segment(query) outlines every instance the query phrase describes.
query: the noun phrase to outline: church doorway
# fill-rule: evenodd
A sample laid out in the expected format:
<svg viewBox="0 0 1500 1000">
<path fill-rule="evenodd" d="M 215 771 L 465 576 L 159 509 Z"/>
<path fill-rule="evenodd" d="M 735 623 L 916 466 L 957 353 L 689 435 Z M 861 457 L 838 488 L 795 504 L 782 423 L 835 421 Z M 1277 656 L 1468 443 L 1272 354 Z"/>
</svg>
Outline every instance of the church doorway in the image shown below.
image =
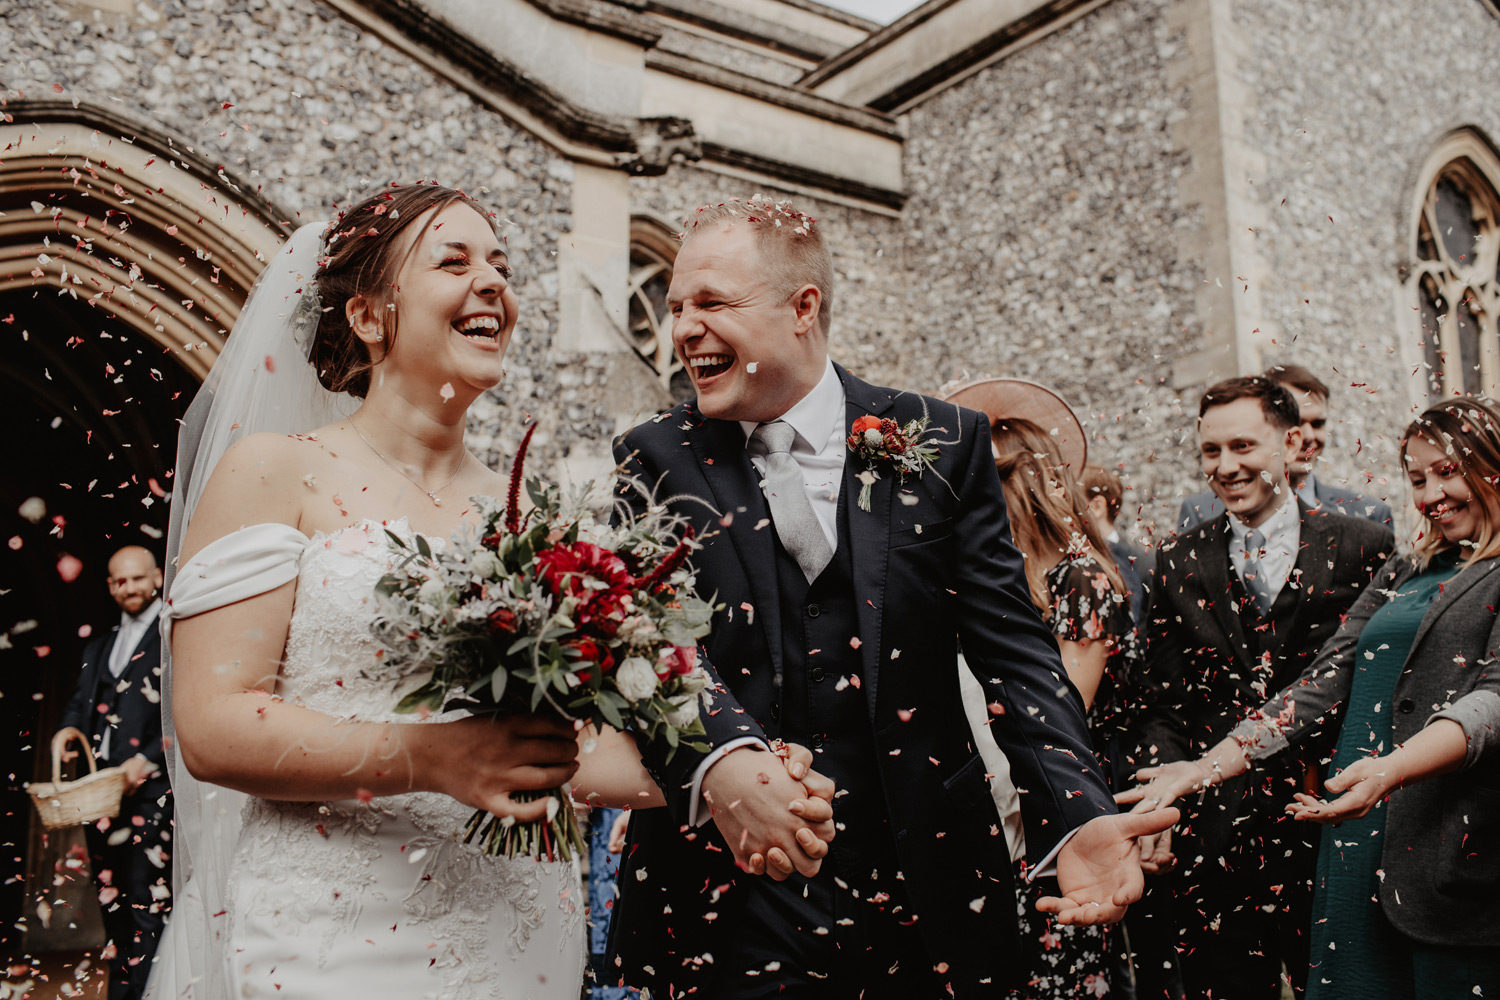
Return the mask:
<svg viewBox="0 0 1500 1000">
<path fill-rule="evenodd" d="M 82 839 L 78 829 L 46 836 L 23 786 L 51 775 L 50 741 L 78 675 L 80 653 L 89 636 L 116 623 L 119 613 L 105 587 L 107 561 L 116 548 L 135 543 L 163 555 L 179 421 L 216 356 L 256 276 L 290 230 L 284 216 L 172 136 L 103 108 L 21 101 L 0 118 L 0 361 L 0 425 L 9 433 L 0 482 L 0 718 L 4 822 L 0 848 L 0 957 L 11 971 L 55 966 L 55 956 L 95 947 L 102 941 L 92 884 L 78 873 Z"/>
</svg>

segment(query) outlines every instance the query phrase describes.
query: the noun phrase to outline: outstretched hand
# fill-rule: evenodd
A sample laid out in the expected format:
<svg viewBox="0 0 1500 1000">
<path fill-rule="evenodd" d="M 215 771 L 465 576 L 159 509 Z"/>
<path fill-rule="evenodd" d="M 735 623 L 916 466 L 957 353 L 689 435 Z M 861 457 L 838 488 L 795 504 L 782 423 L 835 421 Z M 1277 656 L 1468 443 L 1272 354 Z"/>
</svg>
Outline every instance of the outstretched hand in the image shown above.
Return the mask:
<svg viewBox="0 0 1500 1000">
<path fill-rule="evenodd" d="M 1368 757 L 1357 761 L 1327 780 L 1323 785 L 1329 793 L 1343 793 L 1328 802 L 1303 792 L 1294 793 L 1294 802 L 1285 807 L 1292 818 L 1326 824 L 1336 824 L 1348 819 L 1362 817 L 1400 785 L 1394 769 L 1384 757 Z"/>
<path fill-rule="evenodd" d="M 1206 771 L 1195 761 L 1176 761 L 1141 769 L 1134 778 L 1139 784 L 1115 794 L 1116 804 L 1133 806 L 1131 812 L 1138 814 L 1170 806 L 1188 792 L 1204 789 Z M 1164 874 L 1176 867 L 1177 859 L 1172 851 L 1172 831 L 1169 827 L 1159 832 L 1139 838 L 1142 870 L 1150 875 Z"/>
<path fill-rule="evenodd" d="M 1081 826 L 1057 855 L 1057 876 L 1062 897 L 1042 897 L 1037 904 L 1038 911 L 1054 914 L 1060 924 L 1100 924 L 1117 922 L 1123 917 L 1129 904 L 1139 899 L 1144 889 L 1137 838 L 1156 835 L 1178 822 L 1180 815 L 1176 808 L 1158 808 L 1150 811 L 1098 817 Z"/>
</svg>

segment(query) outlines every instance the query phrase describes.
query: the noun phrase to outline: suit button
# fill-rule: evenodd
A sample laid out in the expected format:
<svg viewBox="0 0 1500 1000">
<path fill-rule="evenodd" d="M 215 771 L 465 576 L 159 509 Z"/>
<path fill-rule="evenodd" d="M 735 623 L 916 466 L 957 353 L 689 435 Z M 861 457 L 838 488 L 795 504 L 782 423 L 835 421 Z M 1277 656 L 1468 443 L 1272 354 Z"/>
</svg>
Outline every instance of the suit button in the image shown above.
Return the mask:
<svg viewBox="0 0 1500 1000">
<path fill-rule="evenodd" d="M 810 678 L 814 683 L 824 681 L 826 675 L 824 669 L 820 667 L 814 667 L 810 672 Z"/>
<path fill-rule="evenodd" d="M 1405 714 L 1409 714 L 1413 712 L 1415 708 L 1413 700 L 1409 698 L 1405 698 L 1399 702 L 1397 708 L 1400 713 Z"/>
<path fill-rule="evenodd" d="M 822 612 L 821 607 L 815 603 L 808 605 L 806 611 L 807 617 L 816 618 L 820 616 Z"/>
<path fill-rule="evenodd" d="M 811 745 L 813 749 L 821 749 L 825 743 L 825 734 L 819 733 L 813 736 L 811 740 Z"/>
</svg>

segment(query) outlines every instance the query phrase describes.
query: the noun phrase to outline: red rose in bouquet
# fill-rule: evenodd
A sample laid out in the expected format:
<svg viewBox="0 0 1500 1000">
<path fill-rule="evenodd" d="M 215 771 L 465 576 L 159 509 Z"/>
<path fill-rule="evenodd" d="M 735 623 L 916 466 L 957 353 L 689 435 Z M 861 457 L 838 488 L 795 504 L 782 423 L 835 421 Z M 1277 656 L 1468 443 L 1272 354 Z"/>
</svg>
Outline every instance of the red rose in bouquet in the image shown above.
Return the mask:
<svg viewBox="0 0 1500 1000">
<path fill-rule="evenodd" d="M 538 572 L 555 596 L 577 598 L 579 602 L 575 616 L 578 626 L 606 637 L 614 635 L 622 621 L 635 584 L 623 560 L 614 552 L 592 543 L 582 540 L 556 545 L 537 554 Z"/>
</svg>

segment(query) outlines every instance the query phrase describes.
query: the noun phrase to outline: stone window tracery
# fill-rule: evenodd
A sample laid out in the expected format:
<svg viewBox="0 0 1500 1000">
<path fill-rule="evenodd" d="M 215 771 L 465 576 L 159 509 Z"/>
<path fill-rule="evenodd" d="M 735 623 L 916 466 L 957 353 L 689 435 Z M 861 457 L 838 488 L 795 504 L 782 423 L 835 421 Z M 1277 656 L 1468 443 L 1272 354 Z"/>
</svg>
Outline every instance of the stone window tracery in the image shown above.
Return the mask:
<svg viewBox="0 0 1500 1000">
<path fill-rule="evenodd" d="M 655 373 L 662 386 L 676 402 L 692 398 L 694 393 L 690 377 L 674 353 L 671 332 L 671 316 L 666 299 L 677 249 L 677 239 L 666 227 L 648 217 L 637 217 L 632 220 L 630 251 L 629 330 L 632 347 Z"/>
<path fill-rule="evenodd" d="M 1421 204 L 1417 213 L 1413 264 L 1406 279 L 1418 312 L 1426 394 L 1430 400 L 1457 393 L 1493 393 L 1500 384 L 1500 161 L 1487 143 L 1474 133 L 1462 132 L 1449 137 L 1429 161 L 1431 168 L 1424 173 Z"/>
</svg>

